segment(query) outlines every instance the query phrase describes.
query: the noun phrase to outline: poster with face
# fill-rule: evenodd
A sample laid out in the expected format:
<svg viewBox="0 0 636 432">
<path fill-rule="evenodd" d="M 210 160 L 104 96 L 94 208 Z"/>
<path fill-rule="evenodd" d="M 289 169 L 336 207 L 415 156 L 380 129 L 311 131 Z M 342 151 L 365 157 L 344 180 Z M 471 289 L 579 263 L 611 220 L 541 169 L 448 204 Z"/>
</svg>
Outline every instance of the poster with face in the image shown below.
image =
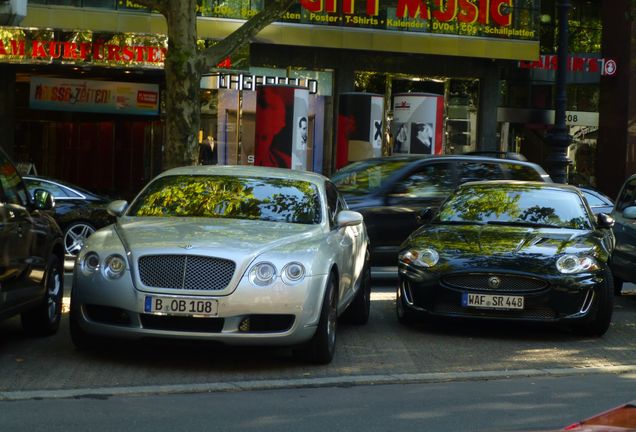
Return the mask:
<svg viewBox="0 0 636 432">
<path fill-rule="evenodd" d="M 293 169 L 307 170 L 311 165 L 308 160 L 309 153 L 309 121 L 308 110 L 309 102 L 308 104 L 309 91 L 306 89 L 296 88 L 294 92 L 294 103 L 293 107 L 294 125 L 294 139 L 292 149 L 292 159 L 291 164 Z"/>
<path fill-rule="evenodd" d="M 392 126 L 393 144 L 393 153 L 438 154 L 443 154 L 443 96 L 439 95 L 423 93 L 410 93 L 406 94 L 395 94 L 393 101 L 393 122 Z"/>
<path fill-rule="evenodd" d="M 377 130 L 382 130 L 383 107 L 383 96 L 369 93 L 342 93 L 339 99 L 339 113 L 338 118 L 337 141 L 336 168 L 340 168 L 351 162 L 382 155 L 382 133 L 376 134 Z"/>
<path fill-rule="evenodd" d="M 294 113 L 293 108 L 295 87 L 271 85 L 264 85 L 257 88 L 257 92 L 255 128 L 255 157 L 254 164 L 258 166 L 265 166 L 291 168 L 292 152 L 292 145 L 294 138 Z"/>
</svg>

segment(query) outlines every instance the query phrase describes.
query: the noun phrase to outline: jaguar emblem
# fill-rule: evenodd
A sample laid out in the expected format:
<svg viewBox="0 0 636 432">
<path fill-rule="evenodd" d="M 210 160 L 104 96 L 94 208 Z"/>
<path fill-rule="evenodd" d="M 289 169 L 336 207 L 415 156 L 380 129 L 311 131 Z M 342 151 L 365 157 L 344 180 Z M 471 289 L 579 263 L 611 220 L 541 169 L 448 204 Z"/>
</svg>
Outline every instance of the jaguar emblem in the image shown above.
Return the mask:
<svg viewBox="0 0 636 432">
<path fill-rule="evenodd" d="M 495 289 L 499 288 L 501 281 L 497 276 L 492 276 L 488 278 L 488 285 L 490 288 Z"/>
</svg>

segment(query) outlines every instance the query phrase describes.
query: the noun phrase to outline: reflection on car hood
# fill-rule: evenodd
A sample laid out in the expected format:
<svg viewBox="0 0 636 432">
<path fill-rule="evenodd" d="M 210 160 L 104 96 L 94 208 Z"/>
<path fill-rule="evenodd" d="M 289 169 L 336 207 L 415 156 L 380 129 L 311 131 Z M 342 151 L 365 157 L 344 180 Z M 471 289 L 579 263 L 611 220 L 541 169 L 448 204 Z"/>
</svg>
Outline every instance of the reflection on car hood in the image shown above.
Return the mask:
<svg viewBox="0 0 636 432">
<path fill-rule="evenodd" d="M 116 230 L 125 245 L 136 252 L 143 250 L 169 250 L 177 248 L 181 250 L 203 251 L 222 250 L 224 254 L 230 255 L 241 254 L 258 254 L 261 250 L 284 246 L 289 243 L 312 239 L 322 229 L 320 225 L 312 225 L 272 222 L 205 218 L 167 218 L 138 217 L 134 218 L 121 218 L 117 224 Z"/>
<path fill-rule="evenodd" d="M 425 247 L 432 247 L 447 254 L 470 255 L 530 254 L 535 255 L 553 255 L 557 253 L 582 253 L 594 251 L 598 253 L 601 243 L 587 231 L 567 229 L 497 226 L 493 225 L 430 225 L 417 232 L 416 237 L 412 239 L 413 243 Z"/>
</svg>

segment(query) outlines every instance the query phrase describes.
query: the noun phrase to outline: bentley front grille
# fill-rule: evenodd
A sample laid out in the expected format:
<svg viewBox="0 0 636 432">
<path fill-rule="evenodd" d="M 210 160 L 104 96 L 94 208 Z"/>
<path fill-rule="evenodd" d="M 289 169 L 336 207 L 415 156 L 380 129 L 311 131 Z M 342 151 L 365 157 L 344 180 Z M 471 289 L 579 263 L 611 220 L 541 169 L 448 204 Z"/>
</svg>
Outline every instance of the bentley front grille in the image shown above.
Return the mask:
<svg viewBox="0 0 636 432">
<path fill-rule="evenodd" d="M 152 255 L 141 257 L 138 262 L 140 278 L 143 284 L 148 287 L 194 290 L 224 290 L 229 284 L 237 267 L 233 261 L 219 258 L 190 255 Z"/>
<path fill-rule="evenodd" d="M 486 290 L 502 292 L 526 292 L 539 291 L 544 289 L 548 286 L 547 282 L 540 279 L 516 275 L 506 274 L 469 273 L 452 275 L 443 277 L 442 281 L 446 286 L 463 290 Z"/>
</svg>

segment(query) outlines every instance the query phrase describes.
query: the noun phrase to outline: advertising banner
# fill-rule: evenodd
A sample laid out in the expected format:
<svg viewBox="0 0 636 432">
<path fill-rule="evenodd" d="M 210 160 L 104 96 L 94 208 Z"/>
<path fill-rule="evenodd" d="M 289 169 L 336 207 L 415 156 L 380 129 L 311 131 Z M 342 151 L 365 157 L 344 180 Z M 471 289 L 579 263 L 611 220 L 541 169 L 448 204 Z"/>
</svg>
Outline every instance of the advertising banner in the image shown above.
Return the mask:
<svg viewBox="0 0 636 432">
<path fill-rule="evenodd" d="M 384 103 L 384 96 L 370 93 L 342 93 L 339 98 L 339 113 L 338 118 L 336 168 L 338 169 L 352 162 L 382 155 L 382 138 Z"/>
<path fill-rule="evenodd" d="M 300 169 L 308 169 L 308 142 L 309 136 L 308 97 L 309 91 L 305 88 L 286 86 L 270 85 L 257 87 L 255 123 L 255 155 L 254 164 L 258 166 L 267 166 Z"/>
<path fill-rule="evenodd" d="M 144 115 L 158 115 L 159 103 L 159 86 L 155 84 L 82 80 L 58 78 L 50 78 L 31 76 L 30 89 L 29 108 L 34 109 L 65 111 L 106 113 Z"/>
<path fill-rule="evenodd" d="M 442 95 L 423 93 L 394 94 L 393 103 L 393 121 L 392 125 L 393 147 L 393 153 L 438 154 L 443 154 L 443 129 L 444 99 Z"/>
</svg>

